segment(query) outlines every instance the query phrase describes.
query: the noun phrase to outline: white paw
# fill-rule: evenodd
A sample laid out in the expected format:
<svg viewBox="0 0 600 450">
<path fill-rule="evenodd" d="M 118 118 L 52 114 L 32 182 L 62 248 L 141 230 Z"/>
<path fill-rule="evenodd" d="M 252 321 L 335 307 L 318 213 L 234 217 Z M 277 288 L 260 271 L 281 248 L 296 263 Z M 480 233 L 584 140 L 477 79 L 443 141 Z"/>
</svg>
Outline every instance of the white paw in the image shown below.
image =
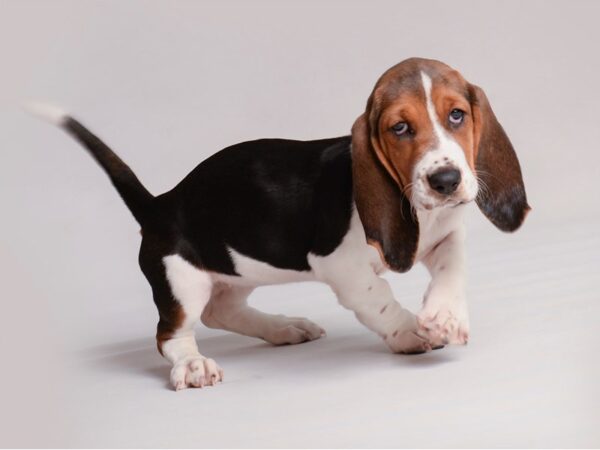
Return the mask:
<svg viewBox="0 0 600 450">
<path fill-rule="evenodd" d="M 394 330 L 389 333 L 382 336 L 386 344 L 394 353 L 413 354 L 425 353 L 432 350 L 432 346 L 426 337 L 418 334 L 417 322 L 415 316 L 411 314 L 408 327 L 405 321 L 400 328 Z"/>
<path fill-rule="evenodd" d="M 469 324 L 466 303 L 462 302 L 458 304 L 446 304 L 435 306 L 426 305 L 419 313 L 417 317 L 419 328 L 419 334 L 427 337 L 434 345 L 457 344 L 462 345 L 467 344 L 469 337 Z"/>
<path fill-rule="evenodd" d="M 296 344 L 314 340 L 326 335 L 325 330 L 318 325 L 307 319 L 303 318 L 291 318 L 284 316 L 278 316 L 263 337 L 268 342 L 275 345 Z"/>
<path fill-rule="evenodd" d="M 432 350 L 432 346 L 426 338 L 419 336 L 416 331 L 407 331 L 401 332 L 395 331 L 390 335 L 385 337 L 384 340 L 388 346 L 394 353 L 413 354 L 418 354 L 427 352 Z"/>
<path fill-rule="evenodd" d="M 213 359 L 202 357 L 204 356 L 194 356 L 178 361 L 173 367 L 171 371 L 170 378 L 172 384 L 177 391 L 189 387 L 197 387 L 212 386 L 223 380 L 223 371 L 216 363 Z"/>
</svg>

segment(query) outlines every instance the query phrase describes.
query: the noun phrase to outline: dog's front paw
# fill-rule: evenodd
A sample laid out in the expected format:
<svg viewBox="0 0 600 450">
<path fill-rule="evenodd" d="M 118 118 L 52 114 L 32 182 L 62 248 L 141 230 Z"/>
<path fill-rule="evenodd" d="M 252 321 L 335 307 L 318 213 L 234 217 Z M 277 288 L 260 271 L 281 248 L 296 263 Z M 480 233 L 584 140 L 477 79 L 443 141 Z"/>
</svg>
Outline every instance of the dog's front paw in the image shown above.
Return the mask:
<svg viewBox="0 0 600 450">
<path fill-rule="evenodd" d="M 432 347 L 428 339 L 419 335 L 415 330 L 401 332 L 399 331 L 395 331 L 390 335 L 384 336 L 384 341 L 394 353 L 411 354 L 418 354 L 427 352 L 432 350 Z"/>
<path fill-rule="evenodd" d="M 385 343 L 394 353 L 411 354 L 418 354 L 427 352 L 432 350 L 432 346 L 426 335 L 425 337 L 418 334 L 418 327 L 416 318 L 411 312 L 410 314 L 407 326 L 407 321 L 403 321 L 399 327 L 388 333 L 382 335 Z"/>
<path fill-rule="evenodd" d="M 211 386 L 223 380 L 223 371 L 216 363 L 213 359 L 202 357 L 204 356 L 195 356 L 183 359 L 175 364 L 171 371 L 170 377 L 171 383 L 176 390 L 180 390 L 189 387 L 203 387 L 209 385 Z"/>
<path fill-rule="evenodd" d="M 462 302 L 456 304 L 443 304 L 436 306 L 427 305 L 421 310 L 417 316 L 417 320 L 419 328 L 419 334 L 428 338 L 430 342 L 434 345 L 457 344 L 462 345 L 467 344 L 469 337 L 469 324 L 466 303 Z"/>
</svg>

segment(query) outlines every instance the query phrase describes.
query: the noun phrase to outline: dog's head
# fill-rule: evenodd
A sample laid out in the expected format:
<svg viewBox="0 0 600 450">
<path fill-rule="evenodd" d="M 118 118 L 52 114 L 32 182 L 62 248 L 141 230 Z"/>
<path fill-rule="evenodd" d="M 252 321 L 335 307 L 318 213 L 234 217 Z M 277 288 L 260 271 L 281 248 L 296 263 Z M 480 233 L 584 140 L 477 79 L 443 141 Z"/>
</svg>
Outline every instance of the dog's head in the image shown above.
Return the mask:
<svg viewBox="0 0 600 450">
<path fill-rule="evenodd" d="M 414 210 L 431 210 L 435 208 L 451 208 L 475 200 L 485 215 L 502 231 L 514 231 L 521 225 L 529 208 L 527 201 L 519 163 L 511 143 L 495 116 L 483 91 L 465 80 L 457 71 L 438 61 L 414 58 L 404 61 L 385 72 L 378 81 L 368 101 L 365 113 L 357 119 L 352 129 L 352 154 L 356 204 L 369 243 L 377 248 L 390 269 L 402 272 L 412 267 L 418 244 L 419 228 Z"/>
</svg>

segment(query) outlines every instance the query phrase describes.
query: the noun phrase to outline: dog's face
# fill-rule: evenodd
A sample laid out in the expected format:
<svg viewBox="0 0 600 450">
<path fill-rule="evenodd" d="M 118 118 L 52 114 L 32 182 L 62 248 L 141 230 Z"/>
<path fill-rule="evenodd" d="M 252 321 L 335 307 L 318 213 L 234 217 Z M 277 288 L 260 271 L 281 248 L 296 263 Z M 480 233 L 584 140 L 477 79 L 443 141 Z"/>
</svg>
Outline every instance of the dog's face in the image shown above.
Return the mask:
<svg viewBox="0 0 600 450">
<path fill-rule="evenodd" d="M 476 198 L 478 187 L 475 172 L 475 130 L 470 95 L 470 86 L 459 73 L 436 61 L 410 60 L 386 72 L 379 81 L 372 94 L 370 118 L 376 131 L 372 139 L 380 160 L 410 200 L 414 209 L 430 209 L 451 206 L 472 201 Z"/>
<path fill-rule="evenodd" d="M 368 101 L 366 111 L 354 124 L 352 136 L 353 173 L 357 206 L 369 241 L 379 249 L 390 268 L 402 271 L 410 267 L 415 254 L 418 237 L 418 225 L 412 211 L 456 206 L 476 199 L 484 214 L 499 228 L 505 231 L 513 231 L 521 224 L 528 209 L 519 165 L 510 141 L 497 121 L 482 90 L 466 81 L 457 71 L 438 61 L 412 58 L 389 69 L 378 81 Z"/>
</svg>

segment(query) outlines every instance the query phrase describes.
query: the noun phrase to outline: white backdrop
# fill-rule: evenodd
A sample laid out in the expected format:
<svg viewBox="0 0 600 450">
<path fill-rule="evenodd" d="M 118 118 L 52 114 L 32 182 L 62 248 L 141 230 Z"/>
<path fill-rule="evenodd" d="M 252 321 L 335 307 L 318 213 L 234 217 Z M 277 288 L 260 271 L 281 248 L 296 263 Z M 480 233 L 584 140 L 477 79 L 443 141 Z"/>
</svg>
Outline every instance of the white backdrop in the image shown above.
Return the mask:
<svg viewBox="0 0 600 450">
<path fill-rule="evenodd" d="M 7 446 L 444 446 L 600 446 L 600 400 L 598 351 L 600 212 L 597 189 L 600 176 L 599 75 L 600 3 L 579 1 L 372 1 L 368 2 L 184 1 L 72 1 L 4 1 L 0 3 L 0 199 L 0 272 L 2 276 L 0 391 L 0 445 Z M 174 393 L 166 384 L 169 368 L 155 350 L 153 338 L 157 316 L 147 284 L 137 266 L 138 227 L 99 168 L 68 136 L 22 113 L 18 104 L 27 99 L 49 100 L 69 109 L 115 148 L 154 194 L 168 190 L 200 161 L 228 144 L 260 137 L 311 139 L 347 134 L 380 73 L 408 56 L 435 57 L 459 69 L 467 79 L 483 87 L 520 156 L 532 211 L 522 231 L 506 236 L 495 230 L 473 206 L 469 219 L 471 341 L 467 348 L 450 348 L 413 358 L 389 354 L 381 342 L 338 305 L 328 288 L 314 283 L 262 288 L 251 297 L 254 304 L 267 311 L 307 316 L 328 330 L 328 338 L 300 346 L 275 348 L 255 340 L 199 327 L 200 352 L 215 358 L 226 371 L 226 383 L 215 388 Z M 416 268 L 405 276 L 389 275 L 399 300 L 416 310 L 427 281 L 423 268 Z"/>
</svg>

